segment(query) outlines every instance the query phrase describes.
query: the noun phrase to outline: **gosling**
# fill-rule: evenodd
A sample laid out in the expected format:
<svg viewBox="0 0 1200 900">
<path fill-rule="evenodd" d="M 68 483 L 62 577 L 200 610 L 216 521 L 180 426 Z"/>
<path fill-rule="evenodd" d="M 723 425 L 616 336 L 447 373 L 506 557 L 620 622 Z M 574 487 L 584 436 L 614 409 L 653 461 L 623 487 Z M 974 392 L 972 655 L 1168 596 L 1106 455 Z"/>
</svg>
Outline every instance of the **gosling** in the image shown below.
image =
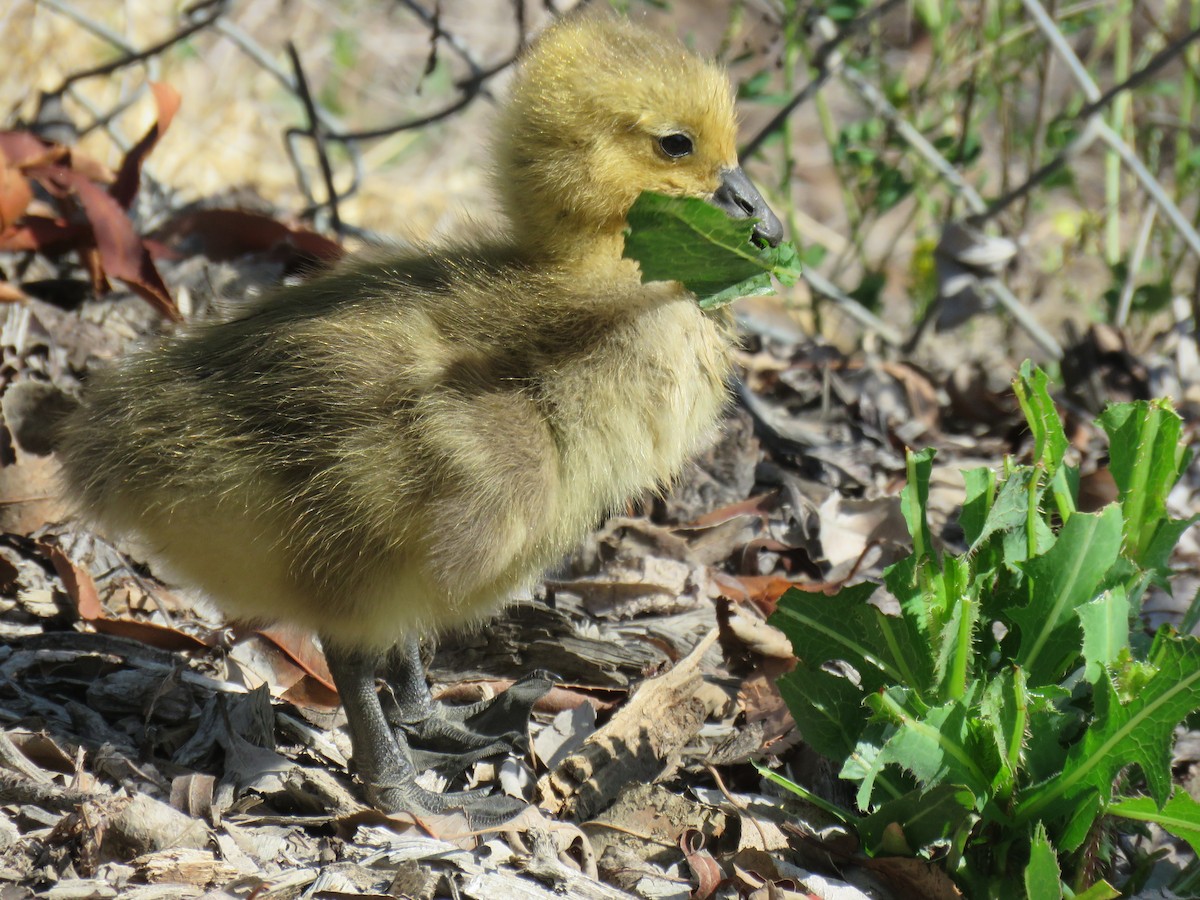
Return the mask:
<svg viewBox="0 0 1200 900">
<path fill-rule="evenodd" d="M 234 618 L 299 625 L 319 634 L 347 716 L 356 774 L 377 807 L 423 814 L 461 808 L 507 814 L 514 811 L 476 793 L 442 794 L 419 787 L 408 735 L 423 735 L 465 757 L 494 751 L 514 729 L 483 709 L 452 716 L 431 701 L 418 646 L 421 636 L 481 621 L 573 548 L 600 519 L 635 496 L 669 482 L 713 436 L 727 397 L 731 335 L 726 318 L 705 313 L 677 283 L 641 284 L 636 264 L 621 257 L 626 213 L 642 190 L 706 199 L 736 217 L 755 217 L 757 238 L 776 245 L 782 227 L 738 165 L 732 88 L 722 70 L 671 41 L 617 18 L 569 17 L 543 32 L 520 61 L 495 140 L 495 182 L 508 225 L 494 237 L 355 258 L 305 284 L 276 290 L 235 321 L 195 325 L 93 377 L 81 404 L 59 424 L 58 439 L 67 485 L 98 530 L 133 539 L 171 578 L 199 589 Z M 508 700 L 524 715 L 551 681 L 537 672 Z M 395 702 L 381 703 L 375 679 L 384 667 L 395 679 Z"/>
</svg>

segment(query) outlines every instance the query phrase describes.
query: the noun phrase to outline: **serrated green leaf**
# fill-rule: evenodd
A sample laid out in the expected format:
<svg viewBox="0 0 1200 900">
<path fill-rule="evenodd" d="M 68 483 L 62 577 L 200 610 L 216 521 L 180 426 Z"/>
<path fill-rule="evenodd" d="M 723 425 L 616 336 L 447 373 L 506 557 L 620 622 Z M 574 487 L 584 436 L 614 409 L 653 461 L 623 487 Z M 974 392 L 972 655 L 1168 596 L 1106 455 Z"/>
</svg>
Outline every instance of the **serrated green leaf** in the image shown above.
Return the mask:
<svg viewBox="0 0 1200 900">
<path fill-rule="evenodd" d="M 995 499 L 996 485 L 996 472 L 988 466 L 962 472 L 966 488 L 966 494 L 959 520 L 968 546 L 974 548 L 983 533 L 984 526 Z"/>
<path fill-rule="evenodd" d="M 917 452 L 907 451 L 906 455 L 907 477 L 906 484 L 901 493 L 901 510 L 914 544 L 914 554 L 919 562 L 928 559 L 936 563 L 937 557 L 927 520 L 926 509 L 932 464 L 936 451 L 932 449 L 927 449 Z"/>
<path fill-rule="evenodd" d="M 1148 569 L 1146 554 L 1162 524 L 1169 520 L 1166 511 L 1166 497 L 1180 475 L 1187 458 L 1187 451 L 1180 441 L 1182 422 L 1166 400 L 1151 402 L 1143 401 L 1111 405 L 1097 420 L 1109 436 L 1110 470 L 1116 483 L 1125 519 L 1126 551 L 1131 558 Z M 1157 549 L 1162 556 L 1161 543 Z"/>
<path fill-rule="evenodd" d="M 1030 685 L 1034 686 L 1056 680 L 1079 654 L 1080 628 L 1076 609 L 1096 596 L 1101 581 L 1117 559 L 1121 544 L 1121 516 L 1118 507 L 1110 506 L 1099 514 L 1076 514 L 1067 522 L 1054 545 L 1045 554 L 1022 564 L 1022 569 L 1035 586 L 1029 605 L 1008 611 L 1010 618 L 1020 628 L 1021 640 L 1015 659 L 1028 672 Z"/>
<path fill-rule="evenodd" d="M 1000 487 L 975 540 L 970 543 L 970 552 L 975 553 L 982 543 L 997 533 L 1007 533 L 1023 528 L 1027 520 L 1029 500 L 1028 484 L 1032 474 L 1032 468 L 1021 467 L 1004 480 Z"/>
<path fill-rule="evenodd" d="M 993 742 L 989 752 L 994 754 L 992 787 L 996 795 L 1003 800 L 1011 795 L 1016 783 L 1029 714 L 1024 672 L 1017 666 L 1000 673 L 987 684 L 980 704 L 980 718 Z"/>
<path fill-rule="evenodd" d="M 973 595 L 969 566 L 966 559 L 947 555 L 944 559 L 944 569 L 940 573 L 935 570 L 931 579 L 937 598 L 936 603 L 929 603 L 930 631 L 936 653 L 933 676 L 941 697 L 960 698 L 964 695 L 974 656 L 974 636 L 979 619 L 980 605 Z M 917 610 L 905 609 L 905 615 L 917 615 Z"/>
<path fill-rule="evenodd" d="M 1071 802 L 1065 809 L 1065 821 L 1058 829 L 1058 838 L 1060 849 L 1065 853 L 1072 853 L 1079 849 L 1087 841 L 1100 814 L 1104 802 L 1098 791 L 1089 789 L 1073 797 Z"/>
<path fill-rule="evenodd" d="M 763 296 L 773 294 L 774 290 L 770 275 L 765 272 L 748 278 L 729 287 L 706 296 L 701 296 L 695 289 L 692 293 L 697 293 L 699 306 L 705 310 L 715 309 L 742 298 L 754 296 Z"/>
<path fill-rule="evenodd" d="M 992 776 L 979 768 L 980 759 L 974 748 L 976 741 L 973 732 L 977 725 L 968 704 L 954 701 L 918 714 L 907 707 L 910 692 L 901 687 L 893 687 L 867 696 L 867 702 L 876 713 L 893 724 L 894 730 L 879 753 L 879 767 L 894 764 L 910 772 L 923 787 L 930 788 L 946 783 L 964 786 L 975 795 L 979 807 L 983 806 L 988 796 Z"/>
<path fill-rule="evenodd" d="M 862 688 L 848 679 L 801 661 L 795 669 L 776 681 L 780 692 L 805 742 L 823 755 L 833 759 L 840 759 L 852 753 L 859 737 L 869 717 L 869 713 L 863 702 L 864 696 Z"/>
<path fill-rule="evenodd" d="M 1030 858 L 1024 873 L 1024 883 L 1028 900 L 1062 900 L 1061 872 L 1055 850 L 1051 845 L 1044 825 L 1040 821 L 1035 828 L 1030 850 Z"/>
<path fill-rule="evenodd" d="M 884 845 L 886 829 L 899 830 L 911 852 L 916 852 L 949 838 L 974 812 L 974 798 L 969 790 L 958 785 L 946 784 L 927 790 L 911 791 L 900 797 L 886 801 L 859 822 L 857 831 L 869 855 Z"/>
<path fill-rule="evenodd" d="M 1035 439 L 1034 461 L 1042 466 L 1049 477 L 1053 477 L 1060 465 L 1069 443 L 1055 405 L 1048 391 L 1048 377 L 1044 371 L 1026 360 L 1021 366 L 1017 377 L 1013 383 L 1014 392 Z"/>
<path fill-rule="evenodd" d="M 1073 900 L 1114 900 L 1122 896 L 1121 891 L 1116 889 L 1105 881 L 1101 880 L 1093 884 L 1085 890 L 1074 893 Z"/>
<path fill-rule="evenodd" d="M 794 282 L 799 273 L 798 256 L 793 246 L 785 243 L 775 248 L 760 248 L 751 241 L 755 219 L 736 219 L 701 199 L 672 197 L 643 191 L 628 213 L 623 256 L 638 261 L 644 281 L 679 281 L 696 296 L 702 308 L 711 309 L 741 297 L 771 293 L 771 274 L 775 273 L 781 280 Z"/>
<path fill-rule="evenodd" d="M 928 648 L 915 639 L 902 617 L 888 616 L 868 601 L 877 585 L 864 583 L 846 588 L 832 596 L 791 589 L 780 599 L 777 610 L 769 619 L 770 624 L 784 632 L 791 642 L 796 655 L 812 670 L 834 660 L 844 661 L 857 670 L 864 692 L 872 692 L 889 683 L 907 684 L 920 691 L 929 686 L 931 666 Z"/>
<path fill-rule="evenodd" d="M 1061 773 L 1030 791 L 1018 806 L 1016 816 L 1023 820 L 1046 819 L 1076 805 L 1076 795 L 1087 790 L 1096 791 L 1105 804 L 1111 796 L 1113 779 L 1122 768 L 1135 763 L 1142 769 L 1151 797 L 1161 804 L 1169 797 L 1171 787 L 1170 756 L 1174 728 L 1200 705 L 1200 642 L 1191 637 L 1180 637 L 1164 626 L 1156 635 L 1146 664 L 1154 673 L 1126 703 L 1122 703 L 1110 679 L 1103 679 L 1095 695 L 1096 713 L 1082 739 L 1071 748 Z"/>
<path fill-rule="evenodd" d="M 1066 742 L 1069 737 L 1081 734 L 1084 723 L 1082 712 L 1071 704 L 1071 692 L 1060 685 L 1047 685 L 1035 690 L 1027 690 L 1028 726 L 1025 731 L 1022 761 L 1022 780 L 1026 783 L 1037 784 L 1056 776 L 1062 772 L 1071 744 Z"/>
<path fill-rule="evenodd" d="M 1119 585 L 1079 607 L 1078 612 L 1083 632 L 1082 654 L 1086 665 L 1085 676 L 1090 683 L 1095 684 L 1107 673 L 1107 668 L 1115 662 L 1122 651 L 1129 649 L 1129 626 L 1130 606 L 1124 587 Z"/>
<path fill-rule="evenodd" d="M 839 775 L 842 779 L 859 783 L 856 802 L 861 810 L 870 809 L 874 804 L 875 785 L 879 786 L 888 799 L 894 799 L 916 789 L 917 785 L 908 772 L 899 768 L 884 772 L 889 762 L 882 755 L 883 748 L 893 728 L 885 722 L 872 720 L 863 731 L 852 753 L 846 757 Z"/>
<path fill-rule="evenodd" d="M 1161 808 L 1151 797 L 1124 798 L 1109 806 L 1107 814 L 1122 818 L 1155 823 L 1175 836 L 1187 842 L 1195 853 L 1200 854 L 1200 804 L 1181 789 L 1177 789 Z"/>
</svg>

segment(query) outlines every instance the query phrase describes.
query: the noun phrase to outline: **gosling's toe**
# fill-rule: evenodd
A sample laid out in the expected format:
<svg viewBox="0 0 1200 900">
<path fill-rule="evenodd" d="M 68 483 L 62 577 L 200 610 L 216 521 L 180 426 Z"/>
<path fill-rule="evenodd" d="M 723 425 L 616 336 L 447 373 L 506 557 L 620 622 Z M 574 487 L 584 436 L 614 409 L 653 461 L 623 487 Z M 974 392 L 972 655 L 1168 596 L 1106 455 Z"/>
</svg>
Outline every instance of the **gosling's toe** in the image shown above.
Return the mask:
<svg viewBox="0 0 1200 900">
<path fill-rule="evenodd" d="M 434 703 L 418 717 L 403 718 L 399 705 L 385 713 L 410 748 L 412 761 L 418 770 L 431 768 L 448 777 L 453 777 L 477 762 L 495 756 L 526 752 L 528 748 L 527 730 L 533 707 L 558 681 L 557 675 L 537 669 L 492 699 L 462 706 Z"/>
</svg>

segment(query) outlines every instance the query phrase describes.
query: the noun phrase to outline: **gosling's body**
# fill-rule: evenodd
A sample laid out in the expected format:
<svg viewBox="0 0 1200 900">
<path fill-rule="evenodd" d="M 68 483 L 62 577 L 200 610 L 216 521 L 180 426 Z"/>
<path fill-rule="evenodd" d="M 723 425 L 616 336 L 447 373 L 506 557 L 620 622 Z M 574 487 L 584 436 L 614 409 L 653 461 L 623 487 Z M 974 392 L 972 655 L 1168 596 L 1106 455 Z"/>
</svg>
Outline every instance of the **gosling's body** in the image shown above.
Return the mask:
<svg viewBox="0 0 1200 900">
<path fill-rule="evenodd" d="M 64 463 L 84 506 L 107 531 L 132 535 L 180 581 L 196 586 L 236 617 L 297 623 L 349 645 L 388 647 L 412 632 L 427 633 L 486 617 L 514 591 L 567 553 L 603 515 L 628 499 L 669 480 L 711 435 L 725 399 L 729 336 L 723 322 L 700 311 L 693 298 L 671 284 L 643 285 L 628 261 L 596 273 L 524 259 L 513 247 L 495 246 L 470 252 L 361 261 L 271 297 L 250 315 L 233 323 L 202 325 L 126 361 L 88 386 L 87 405 L 69 421 Z"/>
<path fill-rule="evenodd" d="M 135 537 L 175 578 L 200 588 L 237 618 L 297 623 L 318 631 L 346 710 L 358 775 L 379 806 L 429 812 L 475 803 L 477 797 L 434 795 L 417 785 L 409 735 L 455 749 L 457 763 L 512 747 L 531 703 L 552 681 L 538 672 L 501 697 L 495 708 L 455 721 L 430 700 L 417 637 L 482 618 L 572 548 L 607 511 L 671 479 L 712 434 L 726 396 L 730 339 L 724 319 L 704 313 L 677 284 L 641 285 L 636 265 L 621 258 L 624 217 L 642 190 L 706 198 L 737 216 L 755 216 L 758 236 L 777 243 L 781 227 L 737 164 L 732 92 L 723 72 L 672 42 L 615 19 L 572 18 L 549 29 L 523 58 L 498 130 L 496 181 L 509 226 L 497 240 L 359 259 L 306 284 L 274 292 L 240 319 L 192 328 L 94 378 L 81 407 L 63 422 L 59 444 L 70 488 L 103 531 Z M 388 654 L 395 665 L 394 708 L 383 709 L 374 677 Z M 513 805 L 493 802 L 480 822 L 509 816 Z"/>
</svg>

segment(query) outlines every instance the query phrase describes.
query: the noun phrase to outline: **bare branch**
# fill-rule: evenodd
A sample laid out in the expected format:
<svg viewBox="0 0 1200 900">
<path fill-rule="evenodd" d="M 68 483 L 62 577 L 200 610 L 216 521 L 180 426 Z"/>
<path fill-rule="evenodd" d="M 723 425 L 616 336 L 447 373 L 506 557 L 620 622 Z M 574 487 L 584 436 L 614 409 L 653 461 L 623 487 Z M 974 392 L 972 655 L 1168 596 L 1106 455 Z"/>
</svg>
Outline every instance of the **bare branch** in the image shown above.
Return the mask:
<svg viewBox="0 0 1200 900">
<path fill-rule="evenodd" d="M 326 188 L 326 202 L 330 211 L 330 223 L 335 233 L 340 233 L 342 225 L 338 205 L 338 195 L 334 184 L 332 169 L 327 153 L 323 131 L 300 59 L 298 52 L 293 42 L 288 41 L 286 46 L 293 68 L 294 75 L 300 97 L 305 109 L 309 124 L 307 130 L 289 129 L 287 133 L 289 138 L 296 133 L 308 134 L 312 139 Z"/>
<path fill-rule="evenodd" d="M 900 4 L 904 0 L 884 0 L 880 4 L 842 27 L 831 37 L 820 45 L 814 53 L 813 66 L 817 71 L 817 75 L 783 106 L 770 121 L 741 148 L 740 156 L 744 158 L 756 152 L 770 135 L 780 128 L 795 110 L 809 99 L 826 84 L 829 79 L 841 69 L 843 61 L 836 52 L 843 44 L 869 24 Z"/>
</svg>

